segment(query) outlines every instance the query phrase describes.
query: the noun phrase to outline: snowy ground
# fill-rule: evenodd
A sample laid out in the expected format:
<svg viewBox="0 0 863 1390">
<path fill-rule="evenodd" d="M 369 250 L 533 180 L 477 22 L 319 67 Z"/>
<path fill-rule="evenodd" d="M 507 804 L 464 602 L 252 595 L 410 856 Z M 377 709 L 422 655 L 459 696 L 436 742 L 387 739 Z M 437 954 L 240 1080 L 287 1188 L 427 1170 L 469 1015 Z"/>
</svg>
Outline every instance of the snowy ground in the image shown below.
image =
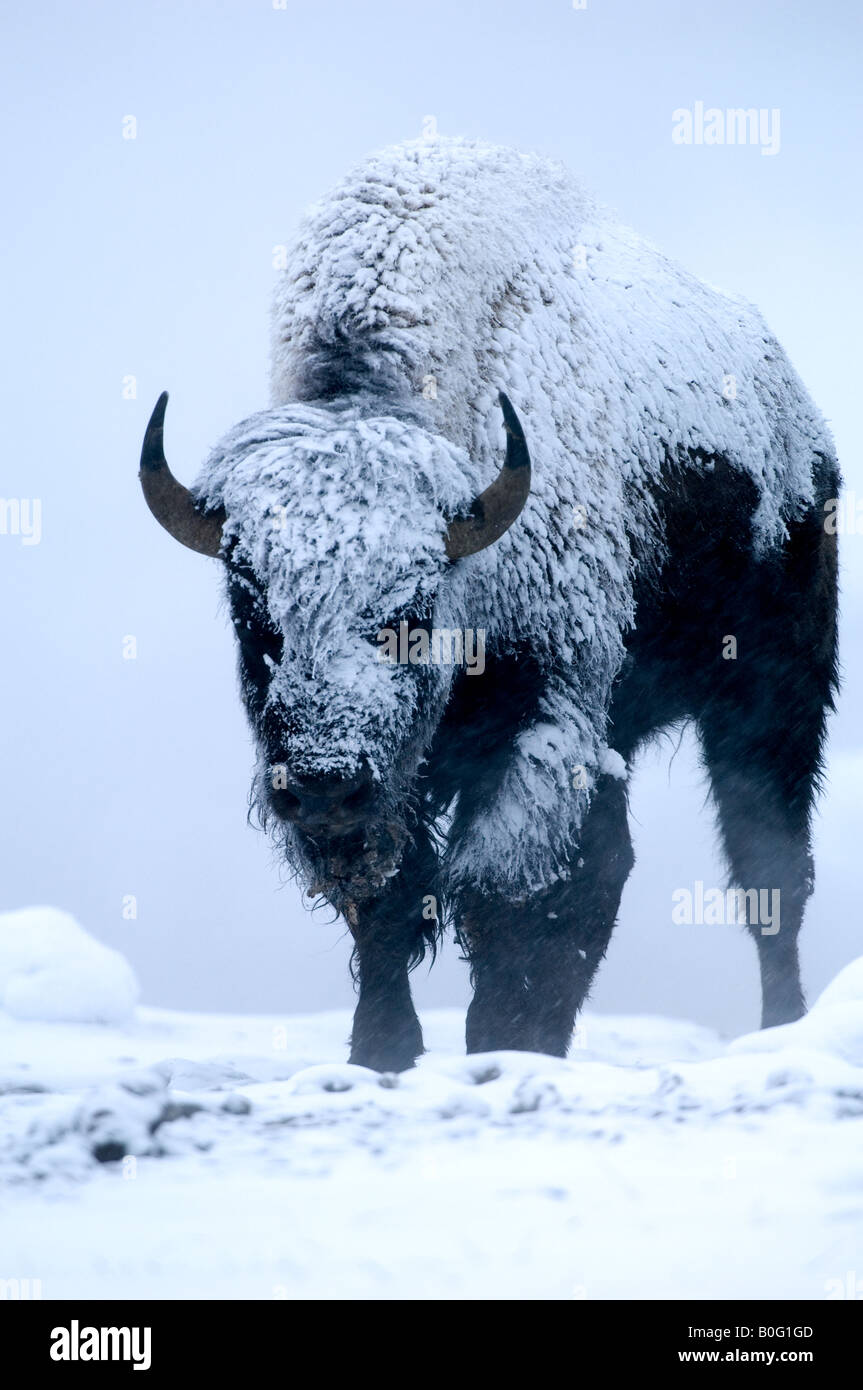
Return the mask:
<svg viewBox="0 0 863 1390">
<path fill-rule="evenodd" d="M 134 1006 L 134 983 L 121 957 L 105 951 L 63 915 L 35 910 L 0 918 L 0 1280 L 40 1280 L 42 1297 L 249 1298 L 829 1298 L 863 1292 L 863 957 L 842 971 L 801 1024 L 727 1042 L 697 1025 L 644 1017 L 586 1016 L 568 1061 L 512 1052 L 464 1058 L 462 1013 L 434 1010 L 423 1018 L 429 1053 L 411 1073 L 388 1077 L 344 1064 L 349 1018 L 344 1012 L 285 1018 L 192 1015 Z M 57 973 L 71 982 L 64 1000 Z"/>
</svg>

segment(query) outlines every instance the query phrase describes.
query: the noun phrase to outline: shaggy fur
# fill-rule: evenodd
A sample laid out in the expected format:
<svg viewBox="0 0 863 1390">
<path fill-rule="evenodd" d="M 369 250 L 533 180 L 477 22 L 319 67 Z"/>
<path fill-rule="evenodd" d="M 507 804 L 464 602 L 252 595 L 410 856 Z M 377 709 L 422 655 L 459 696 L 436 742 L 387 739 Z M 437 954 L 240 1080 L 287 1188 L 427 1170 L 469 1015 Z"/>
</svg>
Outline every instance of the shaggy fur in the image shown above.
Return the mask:
<svg viewBox="0 0 863 1390">
<path fill-rule="evenodd" d="M 758 935 L 767 1022 L 795 1016 L 802 1007 L 794 941 L 811 878 L 807 829 L 835 672 L 835 549 L 822 524 L 824 500 L 837 494 L 838 477 L 829 434 L 785 356 L 753 308 L 699 283 L 592 203 L 562 169 L 537 158 L 469 142 L 434 140 L 397 147 L 369 161 L 310 213 L 277 292 L 273 334 L 273 408 L 239 424 L 213 451 L 196 489 L 204 504 L 227 509 L 224 548 L 246 706 L 259 744 L 258 799 L 296 869 L 344 913 L 355 936 L 360 989 L 352 1056 L 372 1066 L 406 1067 L 422 1047 L 406 971 L 438 929 L 446 902 L 471 960 L 477 992 L 468 1019 L 468 1046 L 566 1049 L 574 1017 L 606 946 L 631 860 L 623 779 L 640 742 L 674 720 L 698 722 L 733 877 L 745 887 L 780 887 L 784 912 L 779 937 Z M 506 389 L 520 415 L 533 459 L 532 493 L 521 516 L 497 544 L 451 566 L 444 555 L 445 527 L 496 474 L 503 454 L 497 389 Z M 486 672 L 380 663 L 374 634 L 400 623 L 486 631 Z M 737 636 L 737 660 L 722 657 L 726 635 Z"/>
</svg>

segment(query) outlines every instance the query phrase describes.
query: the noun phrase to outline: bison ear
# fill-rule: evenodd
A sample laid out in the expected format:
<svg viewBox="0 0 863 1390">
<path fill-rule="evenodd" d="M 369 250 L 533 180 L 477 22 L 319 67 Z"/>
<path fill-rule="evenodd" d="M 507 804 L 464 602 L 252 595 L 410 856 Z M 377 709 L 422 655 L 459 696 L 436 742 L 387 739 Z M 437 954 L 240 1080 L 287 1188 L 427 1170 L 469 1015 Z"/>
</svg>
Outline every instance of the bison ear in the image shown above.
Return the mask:
<svg viewBox="0 0 863 1390">
<path fill-rule="evenodd" d="M 514 522 L 522 510 L 529 494 L 531 481 L 531 462 L 523 431 L 515 411 L 506 395 L 500 391 L 499 396 L 507 439 L 505 463 L 494 482 L 473 500 L 468 517 L 451 521 L 446 536 L 446 553 L 451 561 L 479 552 L 499 539 Z"/>
<path fill-rule="evenodd" d="M 169 395 L 164 391 L 156 403 L 145 433 L 141 456 L 139 476 L 146 502 L 155 518 L 175 539 L 196 552 L 217 558 L 220 554 L 222 531 L 227 516 L 222 508 L 208 513 L 201 510 L 190 492 L 172 474 L 165 459 L 163 443 L 164 418 Z"/>
</svg>

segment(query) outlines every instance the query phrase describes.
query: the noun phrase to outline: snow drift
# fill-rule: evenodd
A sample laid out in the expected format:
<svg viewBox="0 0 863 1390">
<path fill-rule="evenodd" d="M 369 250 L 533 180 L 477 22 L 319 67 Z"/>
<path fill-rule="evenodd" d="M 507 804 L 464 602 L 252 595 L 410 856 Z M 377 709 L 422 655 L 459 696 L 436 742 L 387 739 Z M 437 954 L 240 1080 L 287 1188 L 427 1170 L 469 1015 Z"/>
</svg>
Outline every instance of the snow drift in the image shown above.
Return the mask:
<svg viewBox="0 0 863 1390">
<path fill-rule="evenodd" d="M 739 1039 L 730 1045 L 706 1028 L 661 1018 L 584 1016 L 568 1060 L 512 1051 L 464 1057 L 461 1011 L 432 1011 L 422 1019 L 430 1049 L 414 1070 L 395 1076 L 343 1063 L 348 1013 L 285 1018 L 188 1015 L 143 1007 L 121 1026 L 57 1021 L 58 1011 L 75 1007 L 90 1018 L 131 999 L 131 973 L 116 953 L 99 948 L 65 913 L 37 909 L 0 918 L 3 992 L 28 969 L 54 983 L 27 1018 L 0 1011 L 0 1182 L 5 1186 L 0 1276 L 39 1277 L 44 1297 L 239 1298 L 828 1298 L 856 1296 L 863 1243 L 863 1194 L 859 1166 L 863 1109 L 863 957 L 842 970 L 801 1022 Z M 60 979 L 74 981 L 63 1000 Z"/>
<path fill-rule="evenodd" d="M 36 907 L 0 914 L 0 1010 L 17 1019 L 121 1025 L 131 1017 L 138 997 L 138 988 L 134 973 L 123 955 L 95 940 L 66 912 L 50 907 Z"/>
</svg>

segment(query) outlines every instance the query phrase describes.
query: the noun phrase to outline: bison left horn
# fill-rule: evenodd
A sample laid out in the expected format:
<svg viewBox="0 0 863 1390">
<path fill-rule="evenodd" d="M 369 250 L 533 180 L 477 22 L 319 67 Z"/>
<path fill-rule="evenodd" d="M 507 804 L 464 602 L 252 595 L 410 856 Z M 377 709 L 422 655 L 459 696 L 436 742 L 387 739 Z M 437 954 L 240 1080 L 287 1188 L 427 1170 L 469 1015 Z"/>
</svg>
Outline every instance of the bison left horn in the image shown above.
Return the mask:
<svg viewBox="0 0 863 1390">
<path fill-rule="evenodd" d="M 222 531 L 226 518 L 225 510 L 201 511 L 190 491 L 173 476 L 165 460 L 163 440 L 164 419 L 168 396 L 164 391 L 156 403 L 145 433 L 141 456 L 139 475 L 145 499 L 156 520 L 179 542 L 201 554 L 218 557 L 220 553 Z"/>
<path fill-rule="evenodd" d="M 530 456 L 520 422 L 507 396 L 500 391 L 499 399 L 503 414 L 507 441 L 505 462 L 495 481 L 473 500 L 468 518 L 451 520 L 446 537 L 446 552 L 450 560 L 454 560 L 479 552 L 499 539 L 514 522 L 522 510 L 529 494 L 531 479 Z"/>
</svg>

